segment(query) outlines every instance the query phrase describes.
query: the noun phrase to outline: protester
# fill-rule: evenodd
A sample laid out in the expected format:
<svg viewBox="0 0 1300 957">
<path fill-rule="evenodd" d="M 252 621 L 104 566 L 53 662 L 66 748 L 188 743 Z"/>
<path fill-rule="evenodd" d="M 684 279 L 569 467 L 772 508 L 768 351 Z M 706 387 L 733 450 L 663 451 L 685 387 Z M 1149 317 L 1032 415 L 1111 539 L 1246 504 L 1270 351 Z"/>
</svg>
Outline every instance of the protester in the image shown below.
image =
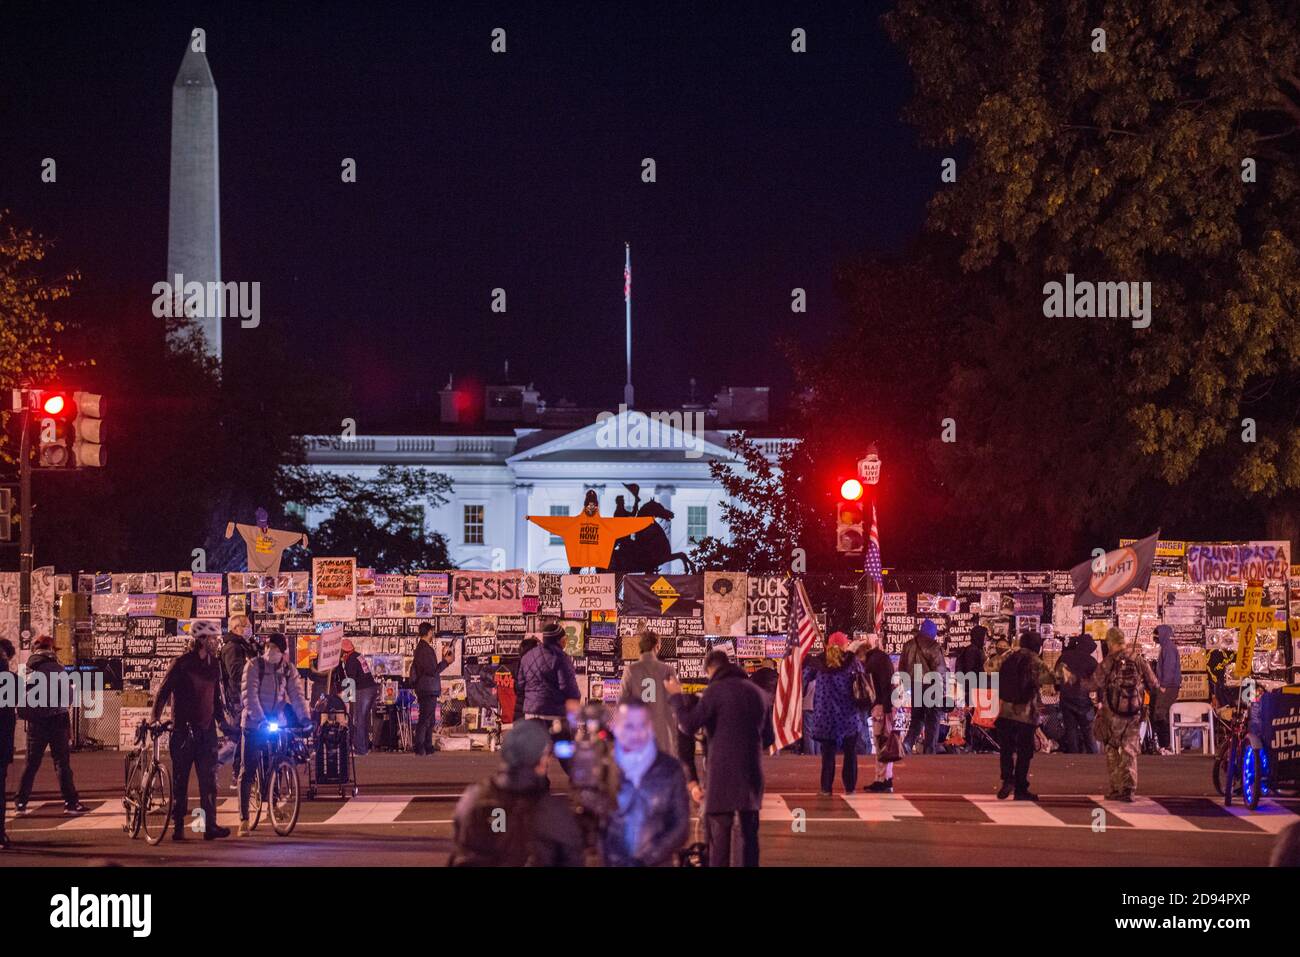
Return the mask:
<svg viewBox="0 0 1300 957">
<path fill-rule="evenodd" d="M 67 703 L 59 701 L 60 677 L 64 669 L 55 656 L 53 639 L 45 634 L 34 639 L 31 654 L 26 662 L 28 690 L 40 681 L 46 684 L 42 697 L 46 705 L 34 707 L 29 705 L 19 709 L 18 714 L 27 724 L 27 754 L 25 767 L 14 802 L 15 811 L 21 814 L 26 812 L 35 778 L 42 763 L 46 747 L 50 750 L 56 769 L 66 814 L 83 814 L 90 809 L 80 801 L 74 782 L 70 759 L 71 722 Z"/>
<path fill-rule="evenodd" d="M 626 665 L 623 672 L 619 702 L 623 704 L 633 701 L 640 701 L 648 707 L 652 716 L 655 741 L 658 750 L 668 754 L 674 753 L 677 732 L 675 719 L 664 686 L 664 681 L 675 673 L 674 668 L 662 662 L 656 655 L 661 641 L 653 631 L 645 630 L 638 636 L 639 659 Z"/>
<path fill-rule="evenodd" d="M 936 639 L 937 627 L 934 621 L 927 619 L 920 623 L 917 634 L 904 645 L 900 659 L 900 672 L 906 675 L 909 683 L 909 703 L 911 707 L 911 722 L 904 740 L 904 747 L 908 754 L 912 752 L 917 737 L 923 730 L 925 735 L 924 753 L 931 754 L 936 752 L 941 707 L 923 704 L 925 690 L 938 682 L 942 685 L 947 669 L 943 650 Z"/>
<path fill-rule="evenodd" d="M 678 852 L 686 842 L 690 826 L 690 808 L 685 776 L 680 762 L 657 746 L 654 708 L 647 702 L 635 698 L 621 704 L 614 724 L 615 758 L 620 774 L 615 808 L 604 822 L 601 843 L 605 866 L 673 866 Z"/>
<path fill-rule="evenodd" d="M 704 800 L 704 789 L 696 757 L 698 749 L 697 744 L 703 740 L 707 773 L 707 742 L 703 737 L 703 732 L 689 733 L 682 731 L 678 726 L 676 734 L 676 753 L 686 775 L 689 796 L 694 803 L 702 805 Z M 696 707 L 699 700 L 699 694 L 683 694 L 684 706 L 688 711 Z"/>
<path fill-rule="evenodd" d="M 576 714 L 582 703 L 572 659 L 564 651 L 566 636 L 563 626 L 552 622 L 543 630 L 541 643 L 521 658 L 515 693 L 522 698 L 524 718 L 541 720 L 550 727 L 553 740 L 572 740 L 572 731 L 569 724 L 569 714 Z M 567 774 L 571 767 L 571 759 L 561 758 L 559 762 Z"/>
<path fill-rule="evenodd" d="M 365 658 L 357 653 L 353 642 L 346 638 L 342 640 L 340 661 L 330 675 L 330 693 L 341 697 L 349 704 L 349 722 L 355 754 L 367 755 L 370 745 L 369 735 L 373 710 L 378 690 L 378 682 L 370 673 L 369 666 Z M 429 626 L 426 621 L 422 626 Z"/>
<path fill-rule="evenodd" d="M 1041 688 L 1055 685 L 1055 678 L 1040 656 L 1043 640 L 1037 631 L 1025 631 L 1020 634 L 1019 647 L 994 660 L 992 666 L 998 677 L 999 716 L 994 723 L 1000 749 L 1001 786 L 996 795 L 1000 800 L 1013 795 L 1015 800 L 1038 801 L 1038 796 L 1029 790 L 1029 766 L 1034 753 L 1035 737 L 1041 710 Z"/>
<path fill-rule="evenodd" d="M 1137 785 L 1137 756 L 1140 748 L 1139 733 L 1142 716 L 1144 688 L 1153 695 L 1160 689 L 1156 677 L 1146 660 L 1135 650 L 1127 648 L 1125 637 L 1119 629 L 1111 627 L 1106 634 L 1107 655 L 1093 676 L 1092 687 L 1098 692 L 1101 708 L 1094 725 L 1096 736 L 1105 749 L 1108 778 L 1107 800 L 1133 801 Z"/>
<path fill-rule="evenodd" d="M 511 660 L 507 666 L 509 672 L 511 689 L 509 714 L 506 713 L 504 700 L 502 704 L 502 720 L 511 724 L 524 720 L 523 697 L 519 683 L 519 669 L 520 663 L 525 655 L 540 644 L 539 638 L 530 636 L 521 640 L 518 658 Z"/>
<path fill-rule="evenodd" d="M 802 696 L 802 722 L 801 727 L 805 730 L 800 739 L 800 753 L 807 755 L 815 755 L 820 753 L 820 748 L 817 742 L 807 731 L 811 724 L 813 712 L 815 708 L 817 677 L 819 671 L 815 659 L 812 668 L 804 668 L 801 677 L 803 683 Z"/>
<path fill-rule="evenodd" d="M 14 743 L 16 728 L 16 708 L 14 704 L 17 694 L 0 694 L 0 850 L 8 849 L 11 845 L 6 832 L 7 800 L 7 772 L 14 756 Z M 0 639 L 0 682 L 16 682 L 16 675 L 10 671 L 10 664 L 15 654 L 14 646 L 8 639 Z M 12 683 L 10 687 L 16 692 L 16 688 Z"/>
<path fill-rule="evenodd" d="M 817 741 L 821 755 L 820 791 L 824 795 L 831 795 L 835 774 L 836 751 L 843 751 L 842 779 L 845 793 L 852 794 L 856 790 L 858 773 L 857 750 L 859 739 L 858 709 L 853 696 L 853 685 L 856 677 L 863 673 L 857 658 L 848 652 L 848 638 L 843 632 L 835 632 L 827 638 L 825 652 L 820 661 L 816 705 L 803 732 Z M 812 669 L 812 664 L 806 664 L 804 669 Z"/>
<path fill-rule="evenodd" d="M 502 767 L 492 778 L 470 786 L 461 797 L 454 812 L 453 829 L 454 848 L 449 863 L 453 866 L 583 866 L 584 839 L 576 815 L 565 798 L 550 794 L 547 773 L 551 750 L 550 734 L 543 723 L 533 720 L 521 720 L 502 738 Z"/>
<path fill-rule="evenodd" d="M 301 690 L 299 676 L 288 660 L 286 639 L 282 634 L 272 633 L 268 638 L 262 654 L 245 666 L 243 679 L 242 746 L 244 754 L 240 778 L 240 817 L 239 836 L 246 836 L 249 832 L 248 822 L 250 797 L 261 749 L 265 742 L 265 724 L 280 717 L 287 707 L 298 721 L 307 722 L 309 712 Z"/>
<path fill-rule="evenodd" d="M 173 841 L 184 840 L 188 822 L 188 792 L 191 769 L 195 772 L 198 781 L 204 840 L 229 837 L 230 830 L 217 824 L 217 807 L 218 723 L 226 724 L 220 665 L 217 660 L 220 636 L 219 626 L 214 621 L 199 619 L 191 627 L 192 647 L 173 661 L 158 689 L 151 715 L 152 722 L 158 723 L 169 700 L 173 701 L 173 714 L 169 748 L 173 773 Z"/>
<path fill-rule="evenodd" d="M 1096 753 L 1097 745 L 1092 730 L 1095 713 L 1089 692 L 1092 677 L 1098 666 L 1095 656 L 1096 642 L 1086 632 L 1069 639 L 1054 669 L 1054 676 L 1060 689 L 1060 712 L 1064 728 L 1062 750 L 1068 753 Z"/>
<path fill-rule="evenodd" d="M 894 727 L 894 713 L 893 690 L 894 669 L 889 655 L 882 650 L 882 637 L 876 633 L 870 633 L 862 641 L 858 650 L 863 668 L 876 699 L 869 712 L 869 725 L 875 756 L 875 773 L 873 782 L 865 790 L 881 793 L 893 793 L 894 762 L 887 759 L 887 746 Z"/>
<path fill-rule="evenodd" d="M 707 823 L 710 867 L 730 867 L 732 824 L 738 816 L 740 823 L 743 867 L 756 867 L 759 863 L 759 820 L 763 791 L 762 744 L 768 703 L 763 692 L 750 681 L 743 670 L 730 662 L 725 652 L 714 650 L 704 659 L 708 685 L 695 706 L 689 709 L 676 676 L 665 682 L 681 730 L 690 735 L 703 728 L 708 740 L 708 772 L 704 806 Z"/>
<path fill-rule="evenodd" d="M 251 637 L 252 629 L 249 618 L 245 615 L 234 615 L 229 619 L 228 630 L 224 638 L 219 657 L 223 692 L 225 699 L 225 711 L 232 721 L 238 720 L 243 708 L 242 700 L 243 672 L 247 662 L 257 656 L 256 647 Z M 242 764 L 242 748 L 236 745 L 233 755 L 231 789 L 237 788 Z"/>
<path fill-rule="evenodd" d="M 433 626 L 428 622 L 421 622 L 418 632 L 419 638 L 416 645 L 408 681 L 416 694 L 419 716 L 414 734 L 413 750 L 418 755 L 427 755 L 433 752 L 432 739 L 437 703 L 441 693 L 441 674 L 454 662 L 454 650 L 448 645 L 439 660 L 433 646 Z"/>
<path fill-rule="evenodd" d="M 1182 681 L 1181 663 L 1179 652 L 1173 641 L 1173 630 L 1170 625 L 1162 624 L 1154 629 L 1159 651 L 1155 672 L 1159 688 L 1158 692 L 1152 694 L 1151 707 L 1151 721 L 1162 756 L 1171 754 L 1171 737 L 1170 714 L 1173 704 L 1177 701 Z"/>
</svg>

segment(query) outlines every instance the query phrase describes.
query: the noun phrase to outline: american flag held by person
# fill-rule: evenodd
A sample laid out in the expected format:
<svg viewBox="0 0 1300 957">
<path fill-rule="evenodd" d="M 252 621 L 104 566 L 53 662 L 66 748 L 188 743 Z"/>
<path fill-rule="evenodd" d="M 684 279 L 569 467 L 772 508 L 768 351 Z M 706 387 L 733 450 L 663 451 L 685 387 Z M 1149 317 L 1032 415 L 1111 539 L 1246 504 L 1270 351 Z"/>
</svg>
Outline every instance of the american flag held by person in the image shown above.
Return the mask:
<svg viewBox="0 0 1300 957">
<path fill-rule="evenodd" d="M 779 750 L 792 744 L 802 736 L 803 707 L 802 702 L 802 669 L 804 660 L 820 633 L 803 581 L 794 581 L 789 618 L 789 645 L 778 669 L 778 682 L 773 710 L 775 749 Z"/>
</svg>

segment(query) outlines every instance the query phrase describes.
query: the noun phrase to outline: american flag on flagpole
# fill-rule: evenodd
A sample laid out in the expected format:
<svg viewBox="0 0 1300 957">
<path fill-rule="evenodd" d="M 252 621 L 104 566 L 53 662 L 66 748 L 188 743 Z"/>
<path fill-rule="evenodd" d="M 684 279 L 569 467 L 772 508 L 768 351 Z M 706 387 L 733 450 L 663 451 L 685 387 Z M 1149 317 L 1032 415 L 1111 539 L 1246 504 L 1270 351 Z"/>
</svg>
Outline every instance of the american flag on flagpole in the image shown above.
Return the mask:
<svg viewBox="0 0 1300 957">
<path fill-rule="evenodd" d="M 803 712 L 802 699 L 802 670 L 804 659 L 820 633 L 803 581 L 794 581 L 789 618 L 789 644 L 778 670 L 778 683 L 773 709 L 776 750 L 787 747 L 801 737 Z"/>
<path fill-rule="evenodd" d="M 631 277 L 630 262 L 625 264 L 624 279 L 624 289 L 625 301 L 630 301 Z"/>
<path fill-rule="evenodd" d="M 879 634 L 883 624 L 883 580 L 880 545 L 875 506 L 873 501 L 868 547 L 865 559 L 865 570 L 874 583 L 875 596 L 872 631 Z"/>
</svg>

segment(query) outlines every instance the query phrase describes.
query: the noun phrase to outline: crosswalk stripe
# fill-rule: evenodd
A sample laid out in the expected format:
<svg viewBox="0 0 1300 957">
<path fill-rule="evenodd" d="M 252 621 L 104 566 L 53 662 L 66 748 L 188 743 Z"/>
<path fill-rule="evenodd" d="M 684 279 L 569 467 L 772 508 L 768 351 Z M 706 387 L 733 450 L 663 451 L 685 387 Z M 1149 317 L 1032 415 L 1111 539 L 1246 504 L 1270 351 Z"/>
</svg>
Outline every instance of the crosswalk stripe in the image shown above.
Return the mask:
<svg viewBox="0 0 1300 957">
<path fill-rule="evenodd" d="M 1149 797 L 1134 797 L 1133 803 L 1105 802 L 1104 807 L 1107 814 L 1112 815 L 1138 829 L 1168 831 L 1198 831 L 1203 830 L 1191 821 L 1176 815 Z"/>
<path fill-rule="evenodd" d="M 57 826 L 58 830 L 103 830 L 122 827 L 125 820 L 125 810 L 121 799 L 106 801 L 85 814 L 74 816 Z"/>
<path fill-rule="evenodd" d="M 793 813 L 782 796 L 777 794 L 765 793 L 760 810 L 760 821 L 775 821 L 788 822 L 793 820 Z"/>
<path fill-rule="evenodd" d="M 361 799 L 353 799 L 346 801 L 338 811 L 324 822 L 328 825 L 343 824 L 379 824 L 392 823 L 402 812 L 413 799 L 415 795 L 386 795 Z"/>
<path fill-rule="evenodd" d="M 923 816 L 922 811 L 900 794 L 866 792 L 843 795 L 843 799 L 854 811 L 859 819 L 866 821 L 894 821 L 902 818 Z"/>
<path fill-rule="evenodd" d="M 976 806 L 993 824 L 1000 825 L 1032 827 L 1056 827 L 1067 826 L 1064 822 L 1042 806 L 1030 801 L 1021 801 L 999 800 L 996 796 L 986 795 L 963 795 L 965 799 Z"/>
<path fill-rule="evenodd" d="M 1285 807 L 1270 801 L 1263 801 L 1255 812 L 1241 805 L 1232 805 L 1225 808 L 1228 813 L 1255 826 L 1271 834 L 1276 834 L 1300 820 L 1300 815 Z"/>
</svg>

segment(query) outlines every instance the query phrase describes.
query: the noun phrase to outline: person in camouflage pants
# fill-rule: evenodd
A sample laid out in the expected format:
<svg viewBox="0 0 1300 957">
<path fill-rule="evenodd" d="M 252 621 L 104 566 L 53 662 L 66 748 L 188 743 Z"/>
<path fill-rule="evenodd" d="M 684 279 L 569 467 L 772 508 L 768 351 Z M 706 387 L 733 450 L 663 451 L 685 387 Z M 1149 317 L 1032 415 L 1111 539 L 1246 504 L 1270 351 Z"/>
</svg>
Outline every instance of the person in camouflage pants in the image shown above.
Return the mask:
<svg viewBox="0 0 1300 957">
<path fill-rule="evenodd" d="M 1121 661 L 1136 663 L 1141 682 L 1153 697 L 1160 689 L 1150 665 L 1136 649 L 1127 649 L 1123 633 L 1118 628 L 1110 628 L 1105 636 L 1109 653 L 1093 675 L 1091 685 L 1100 698 L 1100 709 L 1094 723 L 1094 735 L 1103 745 L 1106 757 L 1108 780 L 1107 800 L 1132 801 L 1137 787 L 1137 758 L 1139 751 L 1139 732 L 1142 716 L 1140 706 L 1135 714 L 1118 714 L 1114 708 Z"/>
</svg>

